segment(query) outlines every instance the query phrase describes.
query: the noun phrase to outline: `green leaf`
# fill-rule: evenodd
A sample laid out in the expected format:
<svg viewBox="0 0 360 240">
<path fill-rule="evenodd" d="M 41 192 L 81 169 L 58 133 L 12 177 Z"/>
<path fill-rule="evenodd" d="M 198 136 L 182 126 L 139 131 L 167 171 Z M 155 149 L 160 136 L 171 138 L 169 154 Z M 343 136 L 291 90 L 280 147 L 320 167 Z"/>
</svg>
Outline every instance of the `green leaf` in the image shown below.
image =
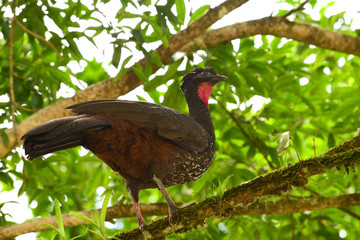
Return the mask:
<svg viewBox="0 0 360 240">
<path fill-rule="evenodd" d="M 112 59 L 112 65 L 117 68 L 119 64 L 121 56 L 122 46 L 121 44 L 120 44 L 116 46 L 114 50 L 114 53 Z"/>
<path fill-rule="evenodd" d="M 87 230 L 85 231 L 81 234 L 72 238 L 71 239 L 71 240 L 75 240 L 76 239 L 85 237 L 88 233 L 89 231 L 89 229 L 85 228 Z"/>
<path fill-rule="evenodd" d="M 184 1 L 185 0 L 175 0 L 176 8 L 177 11 L 178 23 L 181 25 L 185 24 L 184 23 L 186 11 L 186 7 Z"/>
<path fill-rule="evenodd" d="M 144 5 L 149 6 L 151 4 L 151 0 L 140 0 L 137 2 L 141 5 Z"/>
<path fill-rule="evenodd" d="M 97 226 L 96 222 L 95 222 L 91 219 L 88 217 L 77 212 L 72 212 L 74 211 L 70 212 L 70 215 L 72 215 L 85 221 L 95 226 Z"/>
<path fill-rule="evenodd" d="M 105 222 L 107 207 L 110 200 L 111 194 L 112 193 L 107 193 L 105 196 L 101 211 L 100 220 L 100 229 L 102 234 L 105 239 L 107 238 L 107 235 L 105 227 Z"/>
<path fill-rule="evenodd" d="M 236 174 L 237 172 L 238 174 L 239 175 L 246 181 L 250 180 L 256 177 L 256 175 L 251 171 L 247 169 L 240 169 L 236 170 Z"/>
<path fill-rule="evenodd" d="M 143 35 L 141 31 L 137 29 L 132 29 L 131 33 L 136 41 L 140 43 L 144 42 L 144 38 Z"/>
<path fill-rule="evenodd" d="M 98 213 L 97 209 L 91 209 L 92 216 L 94 217 L 96 224 L 96 225 L 99 229 L 101 224 L 100 222 L 101 222 L 99 213 Z"/>
<path fill-rule="evenodd" d="M 115 81 L 123 77 L 130 69 L 131 68 L 125 68 L 125 65 L 131 60 L 132 56 L 128 56 L 123 62 L 120 70 L 118 74 L 114 77 L 114 81 Z"/>
<path fill-rule="evenodd" d="M 193 22 L 198 19 L 202 16 L 209 10 L 210 6 L 211 5 L 205 5 L 201 7 L 196 10 L 192 15 L 189 22 L 189 25 Z"/>
<path fill-rule="evenodd" d="M 143 67 L 138 63 L 137 63 L 132 67 L 134 68 L 132 68 L 134 72 L 139 79 L 144 82 L 148 82 L 148 79 L 144 73 Z"/>
<path fill-rule="evenodd" d="M 55 209 L 56 219 L 57 217 L 58 229 L 59 230 L 58 232 L 61 239 L 66 240 L 66 236 L 63 222 L 61 210 L 59 201 L 56 199 L 54 199 Z"/>
<path fill-rule="evenodd" d="M 335 140 L 334 135 L 330 133 L 328 136 L 328 147 L 330 148 L 334 147 L 336 143 Z"/>
<path fill-rule="evenodd" d="M 78 79 L 83 81 L 90 85 L 94 84 L 109 78 L 109 76 L 107 72 L 104 69 L 101 63 L 97 62 L 95 58 L 91 61 L 87 61 L 87 65 L 82 72 L 80 72 L 75 75 Z"/>
<path fill-rule="evenodd" d="M 241 39 L 240 44 L 239 52 L 245 52 L 251 49 L 253 49 L 254 45 L 254 40 L 247 38 L 243 39 Z"/>
<path fill-rule="evenodd" d="M 221 200 L 226 190 L 228 185 L 229 185 L 229 180 L 234 176 L 230 175 L 228 176 L 227 176 L 223 182 L 220 182 L 219 178 L 218 180 L 218 184 L 217 193 Z"/>
<path fill-rule="evenodd" d="M 168 87 L 168 88 L 164 96 L 164 101 L 161 103 L 164 105 L 177 110 L 181 111 L 185 111 L 186 109 L 185 102 L 182 94 L 180 90 L 180 81 L 176 80 Z"/>
<path fill-rule="evenodd" d="M 180 65 L 182 62 L 182 60 L 179 60 L 169 65 L 169 67 L 165 74 L 161 76 L 157 76 L 153 79 L 144 84 L 144 90 L 147 91 L 153 91 L 159 86 L 165 83 L 173 77 L 178 70 L 177 70 Z"/>
<path fill-rule="evenodd" d="M 10 19 L 8 18 L 4 18 L 2 22 L 2 26 L 1 30 L 2 34 L 3 32 L 4 38 L 5 39 L 7 40 L 9 38 L 10 32 L 10 24 L 11 26 Z"/>
<path fill-rule="evenodd" d="M 274 148 L 270 147 L 266 147 L 266 149 L 270 156 L 272 160 L 272 161 L 276 166 L 277 167 L 281 167 L 281 166 L 277 152 L 278 151 Z"/>
<path fill-rule="evenodd" d="M 155 64 L 156 66 L 160 68 L 161 66 L 162 68 L 163 64 L 160 56 L 154 51 L 150 51 L 149 53 L 151 57 L 151 63 Z"/>
<path fill-rule="evenodd" d="M 34 109 L 41 109 L 43 106 L 43 99 L 41 95 L 36 91 L 32 91 L 31 103 L 31 107 Z"/>
<path fill-rule="evenodd" d="M 99 238 L 105 240 L 101 234 L 96 231 L 92 230 L 93 229 L 88 229 L 88 231 L 89 231 L 93 234 L 99 236 Z"/>
<path fill-rule="evenodd" d="M 254 146 L 252 145 L 250 145 L 249 150 L 247 152 L 247 158 L 250 159 L 254 157 L 256 153 L 256 150 Z"/>
<path fill-rule="evenodd" d="M 13 180 L 10 176 L 9 173 L 5 172 L 1 172 L 0 170 L 0 181 L 8 185 L 9 186 L 13 186 L 14 181 Z"/>
<path fill-rule="evenodd" d="M 44 224 L 55 231 L 52 235 L 51 240 L 54 239 L 55 239 L 56 235 L 56 234 L 60 236 L 60 239 L 65 240 L 65 239 L 61 237 L 61 233 L 59 229 L 49 224 L 46 223 Z"/>
<path fill-rule="evenodd" d="M 6 134 L 5 129 L 0 129 L 0 133 L 4 146 L 7 147 L 9 146 L 9 139 L 7 133 Z"/>
</svg>

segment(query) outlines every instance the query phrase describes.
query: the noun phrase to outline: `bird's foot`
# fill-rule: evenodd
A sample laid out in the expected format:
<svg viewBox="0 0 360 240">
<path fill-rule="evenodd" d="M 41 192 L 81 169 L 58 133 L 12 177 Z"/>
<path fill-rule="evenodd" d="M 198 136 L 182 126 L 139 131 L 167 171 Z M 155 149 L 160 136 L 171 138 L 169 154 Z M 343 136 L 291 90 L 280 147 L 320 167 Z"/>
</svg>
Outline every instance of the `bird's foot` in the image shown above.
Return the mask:
<svg viewBox="0 0 360 240">
<path fill-rule="evenodd" d="M 174 214 L 176 214 L 176 213 L 180 208 L 174 205 L 174 206 L 169 207 L 168 211 L 169 215 L 169 222 L 171 226 L 173 224 Z"/>
<path fill-rule="evenodd" d="M 197 204 L 196 202 L 193 202 L 187 205 L 182 207 L 178 207 L 174 205 L 174 206 L 169 207 L 169 222 L 171 226 L 173 223 L 174 216 L 178 210 L 182 209 L 183 208 L 193 206 Z"/>
<path fill-rule="evenodd" d="M 183 207 L 180 208 L 175 205 L 174 205 L 170 207 L 169 207 L 168 211 L 169 215 L 169 221 L 170 225 L 173 225 L 174 216 L 178 210 L 179 211 L 181 208 L 185 208 Z M 139 220 L 139 231 L 140 229 L 143 233 L 146 225 L 146 224 L 143 219 Z M 188 207 L 193 206 L 197 204 L 196 202 L 193 202 L 189 204 L 184 207 Z"/>
<path fill-rule="evenodd" d="M 139 222 L 139 226 L 138 227 L 141 232 L 144 232 L 144 227 L 145 229 L 146 223 L 145 224 L 144 220 L 140 221 Z"/>
</svg>

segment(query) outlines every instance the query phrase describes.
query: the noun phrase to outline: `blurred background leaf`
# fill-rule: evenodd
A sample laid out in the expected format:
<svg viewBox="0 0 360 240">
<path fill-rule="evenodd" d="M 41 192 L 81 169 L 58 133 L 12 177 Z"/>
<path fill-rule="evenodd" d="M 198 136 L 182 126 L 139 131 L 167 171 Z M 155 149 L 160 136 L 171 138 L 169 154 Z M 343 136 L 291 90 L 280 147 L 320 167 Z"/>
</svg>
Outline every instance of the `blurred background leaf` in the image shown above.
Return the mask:
<svg viewBox="0 0 360 240">
<path fill-rule="evenodd" d="M 14 122 L 19 122 L 41 109 L 64 98 L 72 97 L 77 91 L 115 76 L 122 76 L 126 70 L 144 56 L 150 63 L 145 67 L 138 65 L 134 68 L 137 75 L 145 84 L 122 98 L 136 98 L 161 104 L 186 113 L 187 106 L 179 88 L 181 77 L 196 67 L 212 66 L 219 73 L 228 77 L 228 83 L 215 86 L 209 107 L 216 131 L 217 141 L 215 158 L 209 170 L 198 180 L 192 183 L 168 188 L 168 192 L 175 202 L 187 202 L 200 201 L 276 168 L 298 161 L 295 146 L 302 160 L 320 153 L 353 137 L 359 127 L 360 115 L 360 59 L 355 56 L 323 49 L 296 41 L 267 35 L 238 39 L 207 49 L 197 51 L 183 58 L 174 60 L 165 67 L 153 50 L 162 44 L 167 47 L 169 38 L 205 14 L 210 8 L 211 1 L 202 2 L 197 8 L 191 8 L 189 1 L 177 0 L 164 2 L 156 1 L 95 1 L 88 3 L 81 1 L 67 1 L 63 3 L 30 0 L 17 2 L 17 20 L 33 34 L 18 26 L 14 29 L 14 92 L 17 105 Z M 18 148 L 0 162 L 0 196 L 13 192 L 25 197 L 33 218 L 55 215 L 54 198 L 59 201 L 62 213 L 66 212 L 101 207 L 100 200 L 108 193 L 112 193 L 111 204 L 117 203 L 121 199 L 130 204 L 131 200 L 125 187 L 124 180 L 92 154 L 81 148 L 75 148 L 45 156 L 30 162 L 22 160 L 23 152 Z M 228 219 L 207 219 L 205 227 L 201 227 L 196 231 L 172 236 L 168 239 L 335 239 L 342 238 L 357 239 L 360 233 L 359 207 L 352 207 L 353 216 L 338 209 L 328 209 L 309 212 L 279 215 L 239 216 Z M 9 70 L 9 38 L 14 1 L 2 1 L 0 9 L 0 77 L 0 133 L 4 144 L 8 142 L 8 137 L 2 128 L 12 127 Z M 306 189 L 294 189 L 287 197 L 332 196 L 360 191 L 358 171 L 347 173 L 343 170 L 332 170 L 324 174 L 312 177 Z M 326 29 L 357 36 L 350 26 L 356 17 L 350 18 L 346 12 L 330 13 L 338 5 L 334 3 L 323 3 L 313 0 L 306 5 L 308 11 L 300 11 L 291 15 L 291 20 L 315 25 Z M 116 219 L 114 224 L 105 224 L 107 235 L 137 227 L 137 218 Z M 86 229 L 82 227 L 65 228 L 65 236 L 90 239 L 97 227 L 90 226 Z M 300 1 L 280 0 L 273 11 L 273 15 L 282 15 L 299 6 Z M 154 189 L 141 191 L 140 198 L 142 203 L 165 202 L 160 192 Z M 0 197 L 0 226 L 15 222 L 6 208 L 13 203 Z M 280 157 L 276 151 L 277 140 L 283 132 L 290 132 L 293 139 Z M 49 231 L 39 233 L 37 238 L 50 239 L 53 233 Z M 161 67 L 156 73 L 152 73 L 152 64 Z M 147 223 L 156 217 L 147 217 Z M 96 58 L 90 51 L 96 51 Z M 316 15 L 309 13 L 312 8 Z"/>
</svg>

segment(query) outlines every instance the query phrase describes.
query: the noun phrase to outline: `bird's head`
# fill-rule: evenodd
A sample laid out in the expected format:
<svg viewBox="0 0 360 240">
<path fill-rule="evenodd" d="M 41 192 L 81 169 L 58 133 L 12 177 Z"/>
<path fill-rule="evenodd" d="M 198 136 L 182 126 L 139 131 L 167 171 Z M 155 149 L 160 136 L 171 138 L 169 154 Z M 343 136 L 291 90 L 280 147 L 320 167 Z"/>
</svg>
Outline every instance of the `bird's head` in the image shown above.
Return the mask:
<svg viewBox="0 0 360 240">
<path fill-rule="evenodd" d="M 196 89 L 198 94 L 198 95 L 203 102 L 208 106 L 208 100 L 211 93 L 212 87 L 219 82 L 229 79 L 226 76 L 218 75 L 213 68 L 196 68 L 190 73 L 186 74 L 183 78 L 181 86 L 181 89 L 183 92 L 185 96 L 189 90 L 190 89 Z"/>
</svg>

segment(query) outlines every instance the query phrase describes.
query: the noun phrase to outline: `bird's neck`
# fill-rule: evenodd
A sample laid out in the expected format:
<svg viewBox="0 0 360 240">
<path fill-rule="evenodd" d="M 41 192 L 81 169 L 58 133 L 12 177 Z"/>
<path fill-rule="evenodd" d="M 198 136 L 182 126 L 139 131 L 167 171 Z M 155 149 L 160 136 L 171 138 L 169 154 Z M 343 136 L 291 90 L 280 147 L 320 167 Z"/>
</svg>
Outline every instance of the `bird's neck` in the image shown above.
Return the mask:
<svg viewBox="0 0 360 240">
<path fill-rule="evenodd" d="M 190 89 L 184 93 L 188 106 L 189 110 L 189 114 L 191 118 L 192 118 L 200 124 L 206 130 L 209 135 L 209 137 L 215 139 L 214 129 L 211 117 L 209 112 L 208 105 L 208 101 L 211 91 L 212 86 L 209 84 L 200 84 L 197 89 Z"/>
</svg>

